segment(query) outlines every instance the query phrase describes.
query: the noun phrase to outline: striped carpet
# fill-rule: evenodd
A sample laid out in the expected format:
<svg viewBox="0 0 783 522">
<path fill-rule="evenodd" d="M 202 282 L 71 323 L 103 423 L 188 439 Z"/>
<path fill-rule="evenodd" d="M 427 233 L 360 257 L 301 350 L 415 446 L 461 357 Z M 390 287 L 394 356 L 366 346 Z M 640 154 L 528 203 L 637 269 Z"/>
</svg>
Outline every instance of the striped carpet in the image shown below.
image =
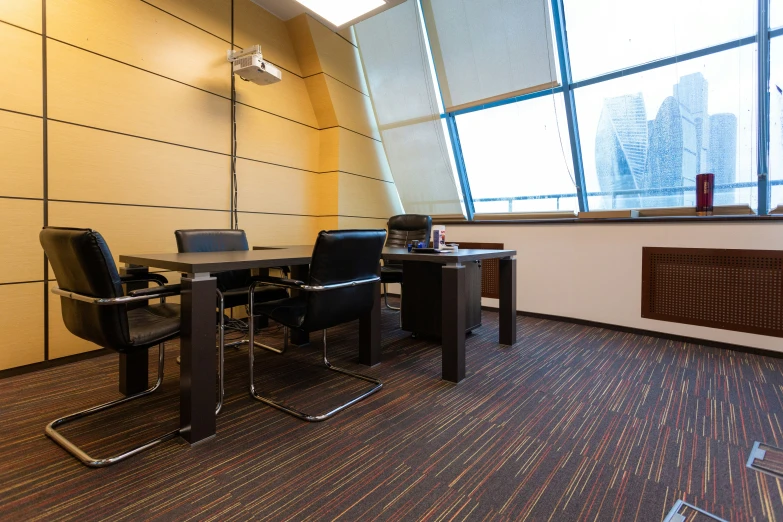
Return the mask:
<svg viewBox="0 0 783 522">
<path fill-rule="evenodd" d="M 497 313 L 483 311 L 483 325 L 467 341 L 467 379 L 457 386 L 440 380 L 440 347 L 430 342 L 413 339 L 396 328 L 397 314 L 383 312 L 383 363 L 369 370 L 355 363 L 358 329 L 355 323 L 328 332 L 333 363 L 379 376 L 386 386 L 379 393 L 324 423 L 305 423 L 254 401 L 248 396 L 245 348 L 227 353 L 227 397 L 215 440 L 191 448 L 173 441 L 110 468 L 95 470 L 84 467 L 44 436 L 43 427 L 52 418 L 116 398 L 116 354 L 0 380 L 0 520 L 430 520 L 504 520 L 515 521 L 638 520 L 661 521 L 679 498 L 730 521 L 783 520 L 782 482 L 744 467 L 754 440 L 783 446 L 783 360 L 740 353 L 549 320 L 518 317 L 519 343 L 512 347 L 497 345 Z M 65 433 L 100 457 L 177 427 L 177 343 L 169 343 L 164 384 L 159 393 L 65 428 Z M 258 350 L 256 388 L 313 413 L 322 411 L 364 386 L 316 366 L 321 346 L 316 334 L 309 348 L 293 348 L 283 357 Z M 280 332 L 270 327 L 262 339 L 279 344 Z"/>
</svg>

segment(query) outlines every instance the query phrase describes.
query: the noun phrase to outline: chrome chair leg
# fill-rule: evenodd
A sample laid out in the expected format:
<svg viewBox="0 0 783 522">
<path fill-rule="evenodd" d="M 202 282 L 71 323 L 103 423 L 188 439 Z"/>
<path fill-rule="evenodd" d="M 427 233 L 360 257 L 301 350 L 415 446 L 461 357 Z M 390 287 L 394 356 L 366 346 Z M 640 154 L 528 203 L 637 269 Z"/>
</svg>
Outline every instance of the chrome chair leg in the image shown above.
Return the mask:
<svg viewBox="0 0 783 522">
<path fill-rule="evenodd" d="M 383 285 L 384 295 L 384 303 L 386 308 L 392 310 L 396 311 L 400 311 L 401 307 L 396 307 L 389 305 L 388 300 L 388 286 L 385 282 Z"/>
<path fill-rule="evenodd" d="M 329 362 L 328 358 L 326 338 L 326 331 L 324 328 L 323 333 L 323 363 L 329 369 L 359 379 L 372 383 L 376 386 L 345 403 L 325 413 L 314 415 L 307 414 L 285 404 L 257 394 L 254 385 L 254 373 L 253 369 L 254 361 L 252 350 L 250 350 L 249 361 L 249 388 L 251 396 L 257 400 L 291 415 L 306 421 L 313 422 L 319 422 L 330 418 L 341 411 L 375 393 L 383 387 L 383 383 L 379 380 L 372 377 L 354 372 L 334 366 Z M 287 341 L 287 331 L 286 336 Z"/>
<path fill-rule="evenodd" d="M 159 388 L 163 380 L 164 346 L 162 342 L 159 349 L 158 377 L 155 385 L 145 391 L 85 410 L 57 419 L 47 425 L 45 431 L 46 435 L 68 452 L 89 467 L 99 468 L 114 464 L 155 446 L 163 442 L 176 438 L 179 434 L 179 430 L 172 431 L 160 437 L 151 440 L 142 445 L 120 454 L 105 458 L 96 458 L 89 455 L 57 431 L 57 427 L 90 415 L 150 394 Z"/>
</svg>

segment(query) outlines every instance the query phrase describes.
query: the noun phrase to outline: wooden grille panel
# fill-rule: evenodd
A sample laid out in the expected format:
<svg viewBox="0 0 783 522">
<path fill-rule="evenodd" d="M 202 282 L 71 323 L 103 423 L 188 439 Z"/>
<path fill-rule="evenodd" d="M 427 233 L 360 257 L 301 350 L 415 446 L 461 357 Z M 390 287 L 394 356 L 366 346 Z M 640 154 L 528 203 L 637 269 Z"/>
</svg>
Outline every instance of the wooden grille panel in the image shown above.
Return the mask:
<svg viewBox="0 0 783 522">
<path fill-rule="evenodd" d="M 481 297 L 485 297 L 499 299 L 500 295 L 499 280 L 499 259 L 486 259 L 481 261 L 482 278 L 481 281 Z M 504 243 L 482 243 L 458 242 L 460 249 L 504 249 Z"/>
<path fill-rule="evenodd" d="M 642 269 L 642 317 L 666 321 L 697 325 L 729 330 L 783 337 L 783 251 L 673 248 L 644 247 Z"/>
</svg>

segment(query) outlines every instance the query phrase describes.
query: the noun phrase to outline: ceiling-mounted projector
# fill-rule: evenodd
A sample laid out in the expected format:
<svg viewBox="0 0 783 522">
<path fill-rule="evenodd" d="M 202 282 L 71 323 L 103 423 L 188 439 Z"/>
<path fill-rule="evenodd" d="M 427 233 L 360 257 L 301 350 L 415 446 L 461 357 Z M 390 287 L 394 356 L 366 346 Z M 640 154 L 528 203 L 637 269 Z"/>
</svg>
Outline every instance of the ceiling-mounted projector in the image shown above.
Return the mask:
<svg viewBox="0 0 783 522">
<path fill-rule="evenodd" d="M 267 85 L 279 82 L 282 78 L 280 70 L 270 63 L 263 60 L 260 44 L 252 47 L 236 51 L 231 50 L 227 51 L 227 60 L 232 63 L 232 68 L 233 74 L 238 75 L 241 79 L 261 85 Z"/>
</svg>

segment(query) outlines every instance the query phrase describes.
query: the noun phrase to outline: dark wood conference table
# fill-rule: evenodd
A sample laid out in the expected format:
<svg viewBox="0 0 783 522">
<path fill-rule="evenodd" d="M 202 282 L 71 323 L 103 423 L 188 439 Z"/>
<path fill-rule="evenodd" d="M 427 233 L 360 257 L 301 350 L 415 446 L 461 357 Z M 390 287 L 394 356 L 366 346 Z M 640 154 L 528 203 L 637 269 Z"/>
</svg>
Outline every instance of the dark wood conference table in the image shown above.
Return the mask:
<svg viewBox="0 0 783 522">
<path fill-rule="evenodd" d="M 181 305 L 182 315 L 180 343 L 180 434 L 188 443 L 194 444 L 214 436 L 216 432 L 215 402 L 216 398 L 215 311 L 216 280 L 210 273 L 243 269 L 266 269 L 282 266 L 291 266 L 293 279 L 305 279 L 312 256 L 312 245 L 277 247 L 256 247 L 249 251 L 120 255 L 120 261 L 131 267 L 157 268 L 182 273 Z M 500 297 L 499 342 L 508 345 L 516 343 L 516 252 L 512 250 L 462 250 L 452 253 L 430 254 L 410 253 L 404 248 L 383 248 L 382 260 L 430 262 L 442 265 L 442 378 L 457 383 L 465 377 L 465 273 L 463 262 L 500 258 Z M 380 323 L 380 284 L 375 284 L 376 297 L 373 309 L 360 319 L 359 363 L 371 366 L 380 362 L 381 354 Z M 136 360 L 120 357 L 120 373 L 121 391 L 128 394 L 146 389 L 148 377 L 146 351 Z M 307 334 L 292 333 L 292 340 L 299 345 L 308 342 Z"/>
</svg>

